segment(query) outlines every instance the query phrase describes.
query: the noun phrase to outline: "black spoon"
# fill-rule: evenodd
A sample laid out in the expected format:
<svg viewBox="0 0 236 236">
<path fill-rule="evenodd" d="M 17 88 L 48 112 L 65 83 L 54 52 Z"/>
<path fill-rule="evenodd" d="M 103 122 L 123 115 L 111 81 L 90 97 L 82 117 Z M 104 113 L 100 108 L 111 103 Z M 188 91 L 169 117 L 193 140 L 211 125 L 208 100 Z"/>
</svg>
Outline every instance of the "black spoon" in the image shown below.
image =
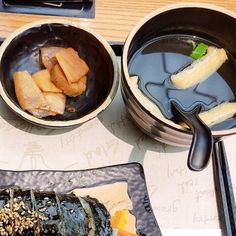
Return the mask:
<svg viewBox="0 0 236 236">
<path fill-rule="evenodd" d="M 193 137 L 188 156 L 188 166 L 191 170 L 198 171 L 203 170 L 207 165 L 209 161 L 212 152 L 213 146 L 213 139 L 211 131 L 207 125 L 200 119 L 198 114 L 201 110 L 201 105 L 199 105 L 195 106 L 192 110 L 188 111 L 183 110 L 176 102 L 172 101 L 171 103 L 173 111 L 178 117 L 188 125 L 193 133 Z"/>
<path fill-rule="evenodd" d="M 179 117 L 187 123 L 193 132 L 193 138 L 188 159 L 188 165 L 191 170 L 199 171 L 204 169 L 209 161 L 212 150 L 212 134 L 208 127 L 202 122 L 198 116 L 200 110 L 205 111 L 209 110 L 218 105 L 224 102 L 233 100 L 234 96 L 231 89 L 218 72 L 214 73 L 206 80 L 187 89 L 177 89 L 172 83 L 171 76 L 178 73 L 190 65 L 192 61 L 188 56 L 177 53 L 161 52 L 149 53 L 143 49 L 142 54 L 137 54 L 135 58 L 132 59 L 129 69 L 131 76 L 138 76 L 138 86 L 142 93 L 158 106 L 164 117 L 175 122 L 176 122 L 175 116 L 173 113 L 173 101 L 177 104 L 177 108 L 179 112 L 176 112 L 177 116 Z M 212 88 L 213 83 L 215 88 L 213 90 Z"/>
</svg>

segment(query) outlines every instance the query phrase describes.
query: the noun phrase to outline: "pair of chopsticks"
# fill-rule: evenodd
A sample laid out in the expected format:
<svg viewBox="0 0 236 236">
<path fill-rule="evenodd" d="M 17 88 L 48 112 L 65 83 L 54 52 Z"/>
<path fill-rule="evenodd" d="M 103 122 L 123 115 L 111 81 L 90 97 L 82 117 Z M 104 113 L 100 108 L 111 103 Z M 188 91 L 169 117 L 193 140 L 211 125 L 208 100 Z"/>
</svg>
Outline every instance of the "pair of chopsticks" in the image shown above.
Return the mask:
<svg viewBox="0 0 236 236">
<path fill-rule="evenodd" d="M 234 196 L 231 178 L 227 158 L 223 141 L 219 140 L 214 143 L 213 152 L 213 162 L 216 191 L 216 197 L 217 195 L 219 214 L 222 218 L 222 222 L 221 220 L 224 236 L 236 236 L 236 209 Z"/>
</svg>

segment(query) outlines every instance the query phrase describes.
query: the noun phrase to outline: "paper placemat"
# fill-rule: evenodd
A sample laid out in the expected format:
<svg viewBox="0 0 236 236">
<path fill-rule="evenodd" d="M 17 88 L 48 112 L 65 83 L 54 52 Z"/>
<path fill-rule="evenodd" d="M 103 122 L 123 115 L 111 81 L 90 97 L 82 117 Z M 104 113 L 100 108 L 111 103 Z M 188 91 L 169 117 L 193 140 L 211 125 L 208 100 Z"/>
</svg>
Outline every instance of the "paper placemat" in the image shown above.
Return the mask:
<svg viewBox="0 0 236 236">
<path fill-rule="evenodd" d="M 219 229 L 219 223 L 214 188 L 212 167 L 211 162 L 205 170 L 200 172 L 193 172 L 188 169 L 186 164 L 187 160 L 188 150 L 183 148 L 178 148 L 160 143 L 148 137 L 137 128 L 130 119 L 128 115 L 119 90 L 114 100 L 108 108 L 96 118 L 73 129 L 52 130 L 35 126 L 23 120 L 12 113 L 1 99 L 0 104 L 0 169 L 23 170 L 33 170 L 37 169 L 48 170 L 78 170 L 131 162 L 138 162 L 142 164 L 145 171 L 148 190 L 152 206 L 157 220 L 161 229 Z M 236 146 L 235 144 L 236 136 L 234 135 L 224 139 L 232 176 L 234 188 L 236 183 Z"/>
</svg>

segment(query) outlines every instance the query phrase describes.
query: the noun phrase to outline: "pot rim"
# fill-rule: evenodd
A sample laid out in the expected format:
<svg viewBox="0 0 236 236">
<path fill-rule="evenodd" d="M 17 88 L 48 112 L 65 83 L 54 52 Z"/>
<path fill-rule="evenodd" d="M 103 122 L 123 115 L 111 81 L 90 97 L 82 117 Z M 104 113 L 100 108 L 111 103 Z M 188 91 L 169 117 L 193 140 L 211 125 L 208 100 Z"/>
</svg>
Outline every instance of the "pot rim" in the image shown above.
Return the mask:
<svg viewBox="0 0 236 236">
<path fill-rule="evenodd" d="M 184 2 L 184 3 L 173 4 L 162 7 L 150 13 L 140 20 L 134 27 L 130 32 L 125 42 L 123 49 L 122 58 L 122 63 L 123 76 L 122 78 L 125 82 L 128 87 L 127 87 L 134 98 L 141 108 L 147 112 L 153 119 L 158 119 L 158 122 L 160 122 L 164 125 L 175 130 L 188 134 L 190 131 L 183 127 L 169 120 L 162 115 L 158 107 L 154 103 L 149 100 L 150 104 L 152 104 L 151 109 L 147 109 L 147 104 L 143 103 L 148 99 L 142 94 L 141 101 L 137 98 L 134 92 L 134 88 L 133 88 L 131 80 L 126 78 L 130 78 L 128 71 L 128 62 L 127 60 L 128 56 L 128 52 L 131 42 L 135 35 L 142 26 L 148 21 L 154 17 L 163 13 L 167 11 L 172 10 L 184 8 L 196 8 L 207 9 L 217 11 L 236 19 L 236 13 L 233 12 L 225 8 L 221 7 L 211 4 L 197 2 L 197 3 Z M 218 131 L 212 131 L 212 135 L 216 137 L 224 136 L 229 135 L 236 133 L 236 127 L 231 129 Z M 159 112 L 160 116 L 156 116 L 155 112 Z M 153 111 L 154 106 L 156 107 L 154 113 Z M 139 95 L 141 96 L 141 91 Z"/>
<path fill-rule="evenodd" d="M 107 41 L 100 35 L 93 30 L 89 29 L 88 27 L 84 27 L 81 23 L 62 19 L 46 19 L 40 20 L 29 23 L 19 28 L 8 36 L 4 41 L 0 47 L 0 63 L 5 50 L 12 41 L 16 37 L 25 31 L 33 27 L 38 27 L 45 24 L 59 24 L 76 27 L 76 28 L 81 29 L 89 33 L 99 41 L 103 45 L 111 59 L 113 65 L 113 69 L 114 73 L 112 86 L 105 100 L 94 110 L 80 118 L 72 120 L 64 121 L 58 121 L 52 120 L 54 121 L 45 120 L 38 118 L 24 111 L 19 107 L 14 104 L 14 103 L 7 94 L 4 89 L 2 82 L 0 80 L 0 95 L 9 107 L 21 117 L 30 122 L 44 127 L 57 128 L 63 128 L 70 127 L 81 124 L 95 117 L 100 113 L 107 108 L 107 106 L 111 103 L 115 96 L 118 88 L 120 77 L 120 73 L 118 64 L 116 56 L 113 50 Z"/>
</svg>

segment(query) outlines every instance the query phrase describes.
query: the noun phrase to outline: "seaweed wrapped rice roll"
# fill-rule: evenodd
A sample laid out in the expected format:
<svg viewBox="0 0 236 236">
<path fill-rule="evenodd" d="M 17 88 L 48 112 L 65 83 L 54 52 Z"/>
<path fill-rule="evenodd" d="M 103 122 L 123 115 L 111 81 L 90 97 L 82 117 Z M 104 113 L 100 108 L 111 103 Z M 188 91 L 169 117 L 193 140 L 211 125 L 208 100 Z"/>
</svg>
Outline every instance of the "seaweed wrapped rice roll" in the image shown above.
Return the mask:
<svg viewBox="0 0 236 236">
<path fill-rule="evenodd" d="M 0 235 L 25 235 L 29 236 L 34 235 L 81 236 L 113 236 L 113 231 L 110 225 L 110 215 L 105 206 L 96 199 L 88 196 L 84 197 L 78 197 L 73 194 L 57 194 L 54 192 L 45 192 L 29 190 L 22 190 L 17 188 L 1 189 L 0 192 Z"/>
</svg>

